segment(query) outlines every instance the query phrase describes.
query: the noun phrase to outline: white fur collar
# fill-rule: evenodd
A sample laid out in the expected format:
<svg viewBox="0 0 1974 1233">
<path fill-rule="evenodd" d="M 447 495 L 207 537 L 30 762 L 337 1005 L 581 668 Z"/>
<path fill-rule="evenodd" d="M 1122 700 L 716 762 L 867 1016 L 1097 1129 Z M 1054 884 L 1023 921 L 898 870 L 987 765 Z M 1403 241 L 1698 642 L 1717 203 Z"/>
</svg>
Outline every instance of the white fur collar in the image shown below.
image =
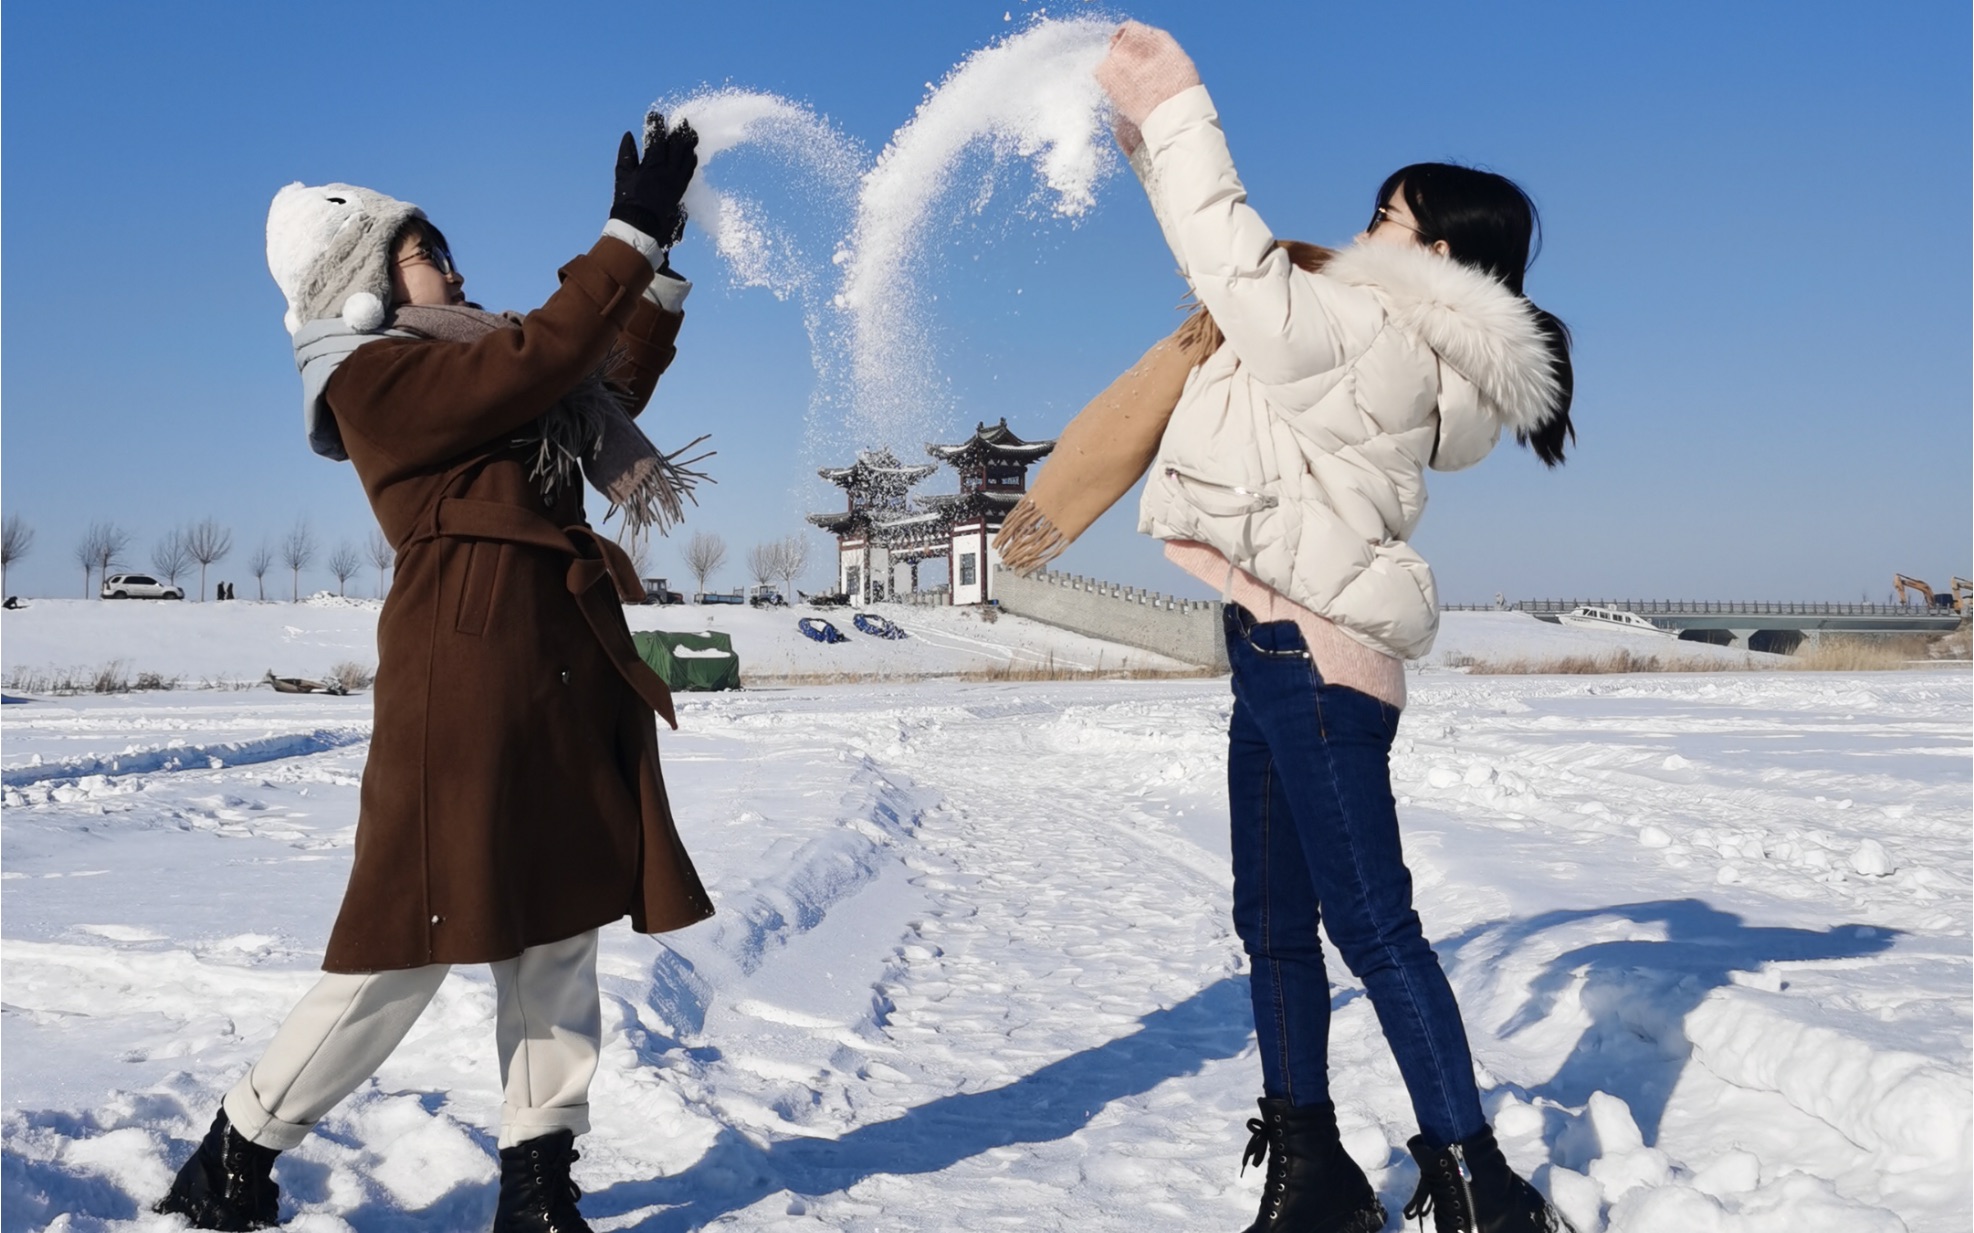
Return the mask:
<svg viewBox="0 0 1974 1233">
<path fill-rule="evenodd" d="M 1448 365 L 1474 384 L 1486 405 L 1508 428 L 1527 434 L 1553 417 L 1562 395 L 1549 350 L 1530 303 L 1488 275 L 1422 247 L 1359 243 L 1337 251 L 1323 268 L 1323 275 L 1378 293 L 1395 325 L 1417 335 Z"/>
</svg>

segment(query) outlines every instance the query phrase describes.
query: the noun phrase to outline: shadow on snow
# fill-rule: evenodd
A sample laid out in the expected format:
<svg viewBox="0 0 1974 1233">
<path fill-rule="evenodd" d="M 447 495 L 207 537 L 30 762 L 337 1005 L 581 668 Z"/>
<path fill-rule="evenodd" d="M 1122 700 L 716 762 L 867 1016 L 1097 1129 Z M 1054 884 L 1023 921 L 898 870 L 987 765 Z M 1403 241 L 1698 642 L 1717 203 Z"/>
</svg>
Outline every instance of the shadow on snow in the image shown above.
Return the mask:
<svg viewBox="0 0 1974 1233">
<path fill-rule="evenodd" d="M 1664 940 L 1618 940 L 1590 943 L 1557 954 L 1529 984 L 1525 1001 L 1499 1031 L 1509 1038 L 1548 1016 L 1580 970 L 1585 981 L 1578 999 L 1591 1021 L 1553 1077 L 1526 1090 L 1569 1106 L 1583 1106 L 1593 1092 L 1602 1090 L 1625 1099 L 1647 1144 L 1655 1144 L 1667 1102 L 1691 1054 L 1683 1029 L 1687 1017 L 1714 990 L 1732 983 L 1735 973 L 1755 973 L 1768 963 L 1852 959 L 1879 953 L 1891 947 L 1901 931 L 1845 923 L 1822 930 L 1747 925 L 1741 917 L 1690 898 L 1547 912 L 1519 920 L 1476 927 L 1440 947 L 1449 951 L 1485 934 L 1511 951 L 1548 930 L 1605 917 L 1663 926 Z"/>
<path fill-rule="evenodd" d="M 1142 1016 L 1140 1030 L 1060 1060 L 993 1090 L 952 1095 L 916 1107 L 897 1118 L 856 1128 L 835 1139 L 796 1138 L 759 1146 L 728 1128 L 700 1160 L 675 1177 L 622 1183 L 584 1198 L 585 1215 L 593 1219 L 654 1207 L 664 1208 L 631 1227 L 641 1233 L 664 1233 L 697 1228 L 785 1189 L 808 1196 L 842 1191 L 872 1176 L 921 1174 L 939 1171 L 998 1146 L 1059 1140 L 1084 1127 L 1095 1113 L 1114 1101 L 1147 1092 L 1164 1081 L 1197 1072 L 1205 1063 L 1237 1056 L 1253 1038 L 1246 977 L 1228 977 L 1172 1007 Z"/>
</svg>

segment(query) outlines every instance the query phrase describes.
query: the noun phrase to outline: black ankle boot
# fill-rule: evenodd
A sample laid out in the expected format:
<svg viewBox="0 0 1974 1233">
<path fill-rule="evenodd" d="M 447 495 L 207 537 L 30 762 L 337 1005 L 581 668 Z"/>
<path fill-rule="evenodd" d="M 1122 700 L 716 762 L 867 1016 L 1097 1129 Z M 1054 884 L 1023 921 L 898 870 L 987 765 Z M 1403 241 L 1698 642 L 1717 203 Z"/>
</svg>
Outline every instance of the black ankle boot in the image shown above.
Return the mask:
<svg viewBox="0 0 1974 1233">
<path fill-rule="evenodd" d="M 181 1215 L 195 1228 L 242 1233 L 278 1225 L 279 1187 L 271 1180 L 270 1171 L 279 1150 L 254 1145 L 234 1131 L 222 1108 L 195 1152 L 179 1171 L 168 1194 L 152 1207 L 156 1213 Z"/>
<path fill-rule="evenodd" d="M 1432 1147 L 1423 1136 L 1415 1137 L 1407 1144 L 1421 1171 L 1420 1185 L 1403 1213 L 1407 1220 L 1433 1215 L 1435 1233 L 1576 1233 L 1575 1229 L 1526 1181 L 1511 1171 L 1490 1129 L 1445 1148 Z"/>
<path fill-rule="evenodd" d="M 1252 1135 L 1243 1158 L 1243 1166 L 1267 1162 L 1267 1173 L 1259 1214 L 1246 1233 L 1379 1233 L 1387 1217 L 1364 1173 L 1342 1148 L 1332 1102 L 1292 1108 L 1285 1100 L 1262 1098 L 1259 1102 L 1261 1117 L 1247 1121 Z"/>
<path fill-rule="evenodd" d="M 580 1156 L 573 1148 L 573 1132 L 563 1129 L 500 1150 L 501 1182 L 493 1233 L 593 1233 L 575 1206 L 582 1193 L 570 1179 L 570 1167 Z"/>
</svg>

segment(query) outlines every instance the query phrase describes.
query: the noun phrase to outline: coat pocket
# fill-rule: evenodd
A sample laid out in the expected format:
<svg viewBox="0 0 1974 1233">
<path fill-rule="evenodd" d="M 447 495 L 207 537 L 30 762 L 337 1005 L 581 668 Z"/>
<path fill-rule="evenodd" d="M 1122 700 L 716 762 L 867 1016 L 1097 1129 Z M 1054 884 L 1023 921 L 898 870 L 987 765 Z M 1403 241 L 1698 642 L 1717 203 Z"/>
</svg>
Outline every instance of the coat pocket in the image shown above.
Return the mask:
<svg viewBox="0 0 1974 1233">
<path fill-rule="evenodd" d="M 1260 526 L 1267 524 L 1282 504 L 1278 496 L 1247 486 L 1211 479 L 1181 467 L 1168 464 L 1162 466 L 1162 479 L 1176 498 L 1170 520 L 1181 537 L 1200 540 L 1221 553 L 1236 567 L 1256 574 Z"/>
<path fill-rule="evenodd" d="M 469 541 L 466 546 L 466 559 L 462 570 L 455 628 L 458 633 L 477 636 L 483 633 L 489 618 L 505 561 L 508 545 L 486 541 Z"/>
<path fill-rule="evenodd" d="M 1280 503 L 1278 497 L 1254 489 L 1207 479 L 1170 464 L 1164 466 L 1164 473 L 1188 502 L 1205 515 L 1216 518 L 1240 517 L 1276 507 Z"/>
</svg>

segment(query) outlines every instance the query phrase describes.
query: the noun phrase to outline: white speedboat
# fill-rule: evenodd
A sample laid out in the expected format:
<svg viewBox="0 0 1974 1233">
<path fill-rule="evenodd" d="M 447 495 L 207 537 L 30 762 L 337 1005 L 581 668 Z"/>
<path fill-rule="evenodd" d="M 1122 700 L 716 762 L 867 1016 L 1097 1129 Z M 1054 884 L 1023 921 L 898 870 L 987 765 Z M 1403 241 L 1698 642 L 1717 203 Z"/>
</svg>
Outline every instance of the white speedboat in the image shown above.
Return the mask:
<svg viewBox="0 0 1974 1233">
<path fill-rule="evenodd" d="M 1584 628 L 1610 629 L 1672 637 L 1672 632 L 1655 625 L 1645 618 L 1627 610 L 1600 606 L 1582 605 L 1557 618 L 1561 624 Z"/>
</svg>

